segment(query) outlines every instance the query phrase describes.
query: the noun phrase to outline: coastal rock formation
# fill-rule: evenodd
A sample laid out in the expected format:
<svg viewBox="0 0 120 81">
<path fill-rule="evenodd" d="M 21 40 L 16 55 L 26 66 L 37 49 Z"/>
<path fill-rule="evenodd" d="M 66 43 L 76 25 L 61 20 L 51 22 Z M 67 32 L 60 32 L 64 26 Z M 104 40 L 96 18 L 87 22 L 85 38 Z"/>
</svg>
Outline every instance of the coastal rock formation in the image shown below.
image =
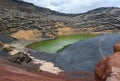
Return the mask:
<svg viewBox="0 0 120 81">
<path fill-rule="evenodd" d="M 120 47 L 119 48 L 120 44 L 116 44 L 114 47 L 114 54 L 113 54 L 110 56 L 103 58 L 97 65 L 95 69 L 95 77 L 96 81 L 120 81 L 120 61 L 119 63 L 120 57 L 120 49 L 119 51 Z"/>
</svg>

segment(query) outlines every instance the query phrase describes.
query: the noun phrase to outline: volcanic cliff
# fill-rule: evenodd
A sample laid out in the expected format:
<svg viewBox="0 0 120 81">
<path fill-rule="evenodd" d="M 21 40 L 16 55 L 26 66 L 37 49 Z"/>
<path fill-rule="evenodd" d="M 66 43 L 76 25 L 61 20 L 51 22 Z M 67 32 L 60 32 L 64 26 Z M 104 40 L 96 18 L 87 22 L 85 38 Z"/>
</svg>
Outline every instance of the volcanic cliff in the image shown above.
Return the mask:
<svg viewBox="0 0 120 81">
<path fill-rule="evenodd" d="M 85 13 L 77 14 L 67 14 L 61 13 L 44 8 L 36 6 L 31 3 L 24 2 L 21 0 L 1 0 L 0 3 L 0 33 L 2 33 L 13 36 L 14 37 L 20 39 L 24 39 L 29 40 L 28 38 L 30 37 L 30 36 L 34 38 L 30 40 L 33 40 L 37 38 L 53 38 L 60 35 L 64 35 L 86 33 L 96 33 L 115 32 L 119 32 L 120 18 L 120 8 L 114 7 L 104 7 L 92 10 Z M 26 33 L 26 36 L 25 38 L 23 34 L 22 36 L 24 37 L 18 36 L 23 33 Z M 28 34 L 29 32 L 31 33 L 30 35 Z M 34 31 L 31 31 L 32 30 Z"/>
</svg>

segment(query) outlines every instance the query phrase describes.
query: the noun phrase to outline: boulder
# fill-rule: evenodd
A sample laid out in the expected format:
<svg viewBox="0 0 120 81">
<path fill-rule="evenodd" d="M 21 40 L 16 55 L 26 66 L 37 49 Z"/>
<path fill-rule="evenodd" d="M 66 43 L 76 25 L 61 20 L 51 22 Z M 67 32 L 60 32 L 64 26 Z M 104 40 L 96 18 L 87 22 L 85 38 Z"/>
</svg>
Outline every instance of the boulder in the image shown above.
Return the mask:
<svg viewBox="0 0 120 81">
<path fill-rule="evenodd" d="M 114 49 L 113 49 L 115 53 L 110 56 L 106 57 L 101 60 L 100 60 L 95 69 L 95 77 L 96 81 L 120 81 L 120 61 L 119 63 L 120 59 L 120 44 L 115 44 Z"/>
<path fill-rule="evenodd" d="M 32 61 L 32 59 L 26 54 L 22 52 L 18 52 L 18 53 L 12 56 L 10 60 L 16 63 L 22 64 L 23 63 L 28 63 Z"/>
<path fill-rule="evenodd" d="M 118 44 L 115 44 L 113 48 L 114 52 L 120 52 L 120 43 L 116 43 Z"/>
</svg>

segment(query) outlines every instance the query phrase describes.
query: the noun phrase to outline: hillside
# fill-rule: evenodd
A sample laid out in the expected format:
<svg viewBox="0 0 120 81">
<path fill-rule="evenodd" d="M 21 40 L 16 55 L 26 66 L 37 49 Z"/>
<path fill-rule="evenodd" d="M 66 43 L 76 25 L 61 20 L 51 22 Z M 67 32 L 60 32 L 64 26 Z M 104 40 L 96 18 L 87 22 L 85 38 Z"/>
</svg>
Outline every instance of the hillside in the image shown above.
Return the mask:
<svg viewBox="0 0 120 81">
<path fill-rule="evenodd" d="M 120 8 L 114 7 L 112 7 L 100 8 L 89 11 L 85 13 L 77 14 L 66 14 L 57 12 L 46 8 L 38 7 L 30 3 L 24 2 L 20 0 L 1 0 L 0 3 L 0 33 L 6 34 L 10 35 L 19 39 L 26 39 L 30 37 L 28 36 L 27 38 L 18 36 L 22 33 L 30 32 L 25 30 L 30 30 L 34 29 L 35 31 L 32 32 L 30 36 L 31 36 L 35 37 L 33 39 L 42 37 L 43 38 L 53 38 L 60 35 L 78 34 L 83 33 L 96 33 L 112 32 L 119 32 L 120 18 Z M 19 32 L 20 30 L 24 32 Z"/>
<path fill-rule="evenodd" d="M 40 81 L 38 80 L 47 81 L 94 81 L 94 69 L 95 71 L 95 77 L 96 81 L 100 81 L 104 79 L 103 81 L 107 78 L 111 78 L 113 73 L 109 72 L 114 68 L 111 68 L 113 66 L 112 63 L 116 66 L 118 64 L 120 66 L 119 59 L 120 61 L 119 55 L 120 53 L 111 55 L 114 51 L 119 52 L 120 50 L 120 45 L 118 45 L 116 49 L 113 50 L 113 45 L 120 42 L 120 29 L 120 8 L 114 7 L 103 7 L 92 10 L 89 11 L 85 13 L 75 14 L 67 14 L 58 12 L 45 8 L 36 6 L 31 3 L 24 2 L 21 0 L 1 0 L 0 3 L 0 81 Z M 40 41 L 39 39 L 54 38 L 62 35 L 85 34 L 97 34 L 96 33 L 101 34 L 102 32 L 102 35 L 84 40 L 79 41 L 73 44 L 68 46 L 57 53 L 55 54 L 51 54 L 43 52 L 39 52 L 25 47 L 25 45 L 26 45 L 33 42 Z M 110 66 L 111 69 L 107 68 L 105 63 L 107 63 L 107 61 Z M 103 76 L 107 74 L 108 74 L 107 71 L 112 74 L 108 76 Z M 97 62 L 103 57 L 103 61 Z M 97 67 L 96 68 L 98 69 L 95 69 L 95 65 L 98 63 Z M 105 33 L 113 33 L 109 34 L 103 34 Z M 24 40 L 18 40 L 20 39 L 26 39 Z M 104 59 L 108 58 L 108 60 Z M 101 63 L 103 64 L 101 67 Z M 114 33 L 116 33 L 118 34 L 113 34 Z M 51 47 L 51 45 L 48 46 Z M 119 70 L 119 67 L 117 67 Z M 25 41 L 28 40 L 30 41 Z M 115 61 L 113 60 L 116 59 Z M 120 70 L 119 73 L 120 75 Z M 116 80 L 111 80 L 114 81 Z"/>
</svg>

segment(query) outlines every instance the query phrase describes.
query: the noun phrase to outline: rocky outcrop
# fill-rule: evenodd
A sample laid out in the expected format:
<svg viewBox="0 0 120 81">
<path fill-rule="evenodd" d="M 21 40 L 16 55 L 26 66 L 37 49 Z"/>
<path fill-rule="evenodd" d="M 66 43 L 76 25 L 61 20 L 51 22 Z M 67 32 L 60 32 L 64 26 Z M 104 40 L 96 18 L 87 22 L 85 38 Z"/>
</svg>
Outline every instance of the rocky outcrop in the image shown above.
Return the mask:
<svg viewBox="0 0 120 81">
<path fill-rule="evenodd" d="M 26 54 L 22 52 L 18 52 L 17 54 L 13 55 L 12 56 L 10 59 L 12 61 L 16 63 L 22 64 L 23 63 L 28 63 L 32 61 L 32 59 Z"/>
<path fill-rule="evenodd" d="M 119 63 L 120 59 L 120 49 L 119 51 L 120 47 L 119 48 L 120 44 L 116 44 L 114 47 L 114 54 L 113 54 L 110 56 L 103 58 L 97 65 L 95 69 L 95 77 L 96 81 L 120 81 L 120 61 Z"/>
</svg>

